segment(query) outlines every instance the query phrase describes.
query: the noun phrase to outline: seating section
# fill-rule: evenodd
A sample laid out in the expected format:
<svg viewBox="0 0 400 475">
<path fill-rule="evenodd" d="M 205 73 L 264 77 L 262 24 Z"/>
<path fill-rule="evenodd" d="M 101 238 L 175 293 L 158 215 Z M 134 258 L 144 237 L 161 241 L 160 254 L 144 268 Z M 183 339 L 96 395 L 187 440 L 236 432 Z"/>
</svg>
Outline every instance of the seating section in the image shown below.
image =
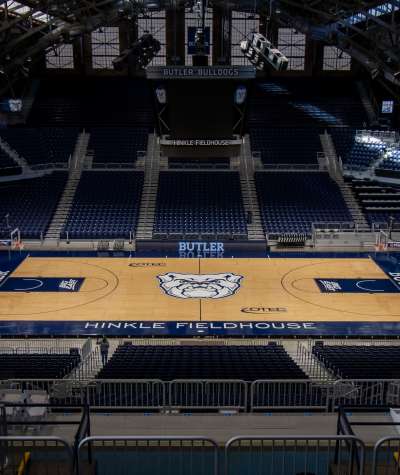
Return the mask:
<svg viewBox="0 0 400 475">
<path fill-rule="evenodd" d="M 254 128 L 250 129 L 251 147 L 252 151 L 256 151 L 261 152 L 261 159 L 264 164 L 318 164 L 317 155 L 322 149 L 318 129 L 313 128 L 283 127 L 271 127 L 269 128 Z"/>
<path fill-rule="evenodd" d="M 21 168 L 6 152 L 5 153 L 1 147 L 0 148 L 0 176 L 5 176 L 16 175 L 21 173 Z"/>
<path fill-rule="evenodd" d="M 177 379 L 238 379 L 246 381 L 253 381 L 259 379 L 308 379 L 305 374 L 290 357 L 283 347 L 275 345 L 259 346 L 192 346 L 188 345 L 172 346 L 135 346 L 128 343 L 118 347 L 112 357 L 100 372 L 97 377 L 101 379 L 158 379 L 166 381 Z"/>
<path fill-rule="evenodd" d="M 66 237 L 67 232 L 70 239 L 108 239 L 129 238 L 131 233 L 135 233 L 138 216 L 144 176 L 143 172 L 95 171 L 84 171 L 75 194 L 74 201 L 62 236 Z"/>
<path fill-rule="evenodd" d="M 142 151 L 146 152 L 147 146 L 148 130 L 143 128 L 130 128 L 105 127 L 92 129 L 89 142 L 88 149 L 93 151 L 94 155 L 94 167 L 98 163 L 133 163 L 137 160 L 138 152 Z"/>
<path fill-rule="evenodd" d="M 298 173 L 288 172 L 269 173 L 265 172 L 256 172 L 255 177 L 256 187 L 262 214 L 264 228 L 265 232 L 271 234 L 292 233 L 303 233 L 310 234 L 312 229 L 312 223 L 319 222 L 339 223 L 352 221 L 351 215 L 345 203 L 339 188 L 327 173 L 319 172 Z"/>
<path fill-rule="evenodd" d="M 120 78 L 89 78 L 85 80 L 80 78 L 64 80 L 58 77 L 57 81 L 47 80 L 42 80 L 39 90 L 34 102 L 31 114 L 28 120 L 30 125 L 36 127 L 52 127 L 56 126 L 89 128 L 94 127 L 107 127 L 111 124 L 116 127 L 153 127 L 152 95 L 148 82 L 142 79 Z"/>
<path fill-rule="evenodd" d="M 337 345 L 317 345 L 313 347 L 313 354 L 336 376 L 341 378 L 360 379 L 398 379 L 400 368 L 400 346 L 349 346 L 345 345 L 341 346 Z"/>
<path fill-rule="evenodd" d="M 386 184 L 364 180 L 351 180 L 350 183 L 353 190 L 356 195 L 362 209 L 370 224 L 383 224 L 388 225 L 390 217 L 394 217 L 397 223 L 400 221 L 400 186 Z"/>
<path fill-rule="evenodd" d="M 330 132 L 332 136 L 338 156 L 342 159 L 343 163 L 349 168 L 356 171 L 363 171 L 369 168 L 376 161 L 382 157 L 387 147 L 385 143 L 376 137 L 367 135 L 363 136 L 357 135 L 355 129 L 344 129 L 338 128 Z"/>
<path fill-rule="evenodd" d="M 189 169 L 187 170 L 196 169 L 200 170 L 205 169 L 230 169 L 230 158 L 181 158 L 172 157 L 168 159 L 168 165 L 169 169 Z"/>
<path fill-rule="evenodd" d="M 67 172 L 56 172 L 39 178 L 24 180 L 0 183 L 0 236 L 4 238 L 9 238 L 11 229 L 19 228 L 21 233 L 21 237 L 27 239 L 39 239 L 42 233 L 44 235 L 49 225 L 65 186 L 68 176 Z M 9 228 L 7 228 L 7 222 L 3 217 L 8 214 L 8 220 Z"/>
<path fill-rule="evenodd" d="M 346 126 L 364 127 L 367 121 L 364 109 L 353 84 L 345 80 L 314 80 L 297 78 L 284 80 L 262 81 L 257 83 L 250 102 L 249 113 L 249 127 L 275 127 L 279 126 L 290 127 L 299 125 L 319 127 Z"/>
<path fill-rule="evenodd" d="M 77 367 L 81 359 L 79 354 L 52 354 L 0 354 L 0 380 L 13 379 L 54 379 L 63 378 L 70 373 L 73 369 Z"/>
<path fill-rule="evenodd" d="M 160 172 L 153 234 L 154 238 L 178 238 L 183 236 L 216 235 L 227 239 L 231 237 L 241 239 L 247 239 L 247 229 L 239 176 L 237 172 L 197 172 Z"/>
<path fill-rule="evenodd" d="M 389 170 L 397 172 L 400 172 L 400 147 L 398 144 L 397 146 L 392 148 L 393 149 L 388 150 L 383 161 L 379 164 L 378 169 L 379 170 Z"/>
<path fill-rule="evenodd" d="M 60 162 L 67 163 L 69 159 L 73 154 L 78 135 L 78 128 L 61 128 L 49 127 L 36 129 L 28 128 L 20 128 L 4 129 L 0 130 L 0 137 L 6 141 L 15 151 L 31 165 L 54 163 Z"/>
</svg>

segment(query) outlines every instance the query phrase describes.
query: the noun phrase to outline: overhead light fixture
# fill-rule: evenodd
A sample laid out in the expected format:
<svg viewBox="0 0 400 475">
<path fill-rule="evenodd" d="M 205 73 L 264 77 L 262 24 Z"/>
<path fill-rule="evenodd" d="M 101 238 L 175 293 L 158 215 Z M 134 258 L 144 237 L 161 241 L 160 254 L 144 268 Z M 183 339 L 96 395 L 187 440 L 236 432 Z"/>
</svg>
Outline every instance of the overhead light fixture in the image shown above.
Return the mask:
<svg viewBox="0 0 400 475">
<path fill-rule="evenodd" d="M 142 37 L 129 48 L 125 50 L 113 60 L 113 66 L 115 70 L 122 71 L 130 65 L 138 67 L 140 69 L 144 69 L 153 59 L 161 49 L 161 45 L 159 41 L 154 38 L 150 33 L 145 33 Z"/>
<path fill-rule="evenodd" d="M 267 64 L 271 65 L 276 71 L 286 71 L 288 67 L 288 59 L 276 48 L 260 33 L 253 33 L 251 40 L 245 40 L 241 42 L 240 47 L 242 52 L 258 70 L 264 70 Z"/>
</svg>

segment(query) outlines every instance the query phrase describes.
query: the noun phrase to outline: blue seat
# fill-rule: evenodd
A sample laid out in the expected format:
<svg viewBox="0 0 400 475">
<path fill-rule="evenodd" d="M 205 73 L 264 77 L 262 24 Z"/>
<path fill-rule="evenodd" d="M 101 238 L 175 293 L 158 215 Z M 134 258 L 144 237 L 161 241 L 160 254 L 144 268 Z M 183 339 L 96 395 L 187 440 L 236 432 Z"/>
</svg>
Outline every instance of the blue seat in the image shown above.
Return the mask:
<svg viewBox="0 0 400 475">
<path fill-rule="evenodd" d="M 65 186 L 68 176 L 67 172 L 54 172 L 39 178 L 0 183 L 0 216 L 10 215 L 8 216 L 9 229 L 7 229 L 7 221 L 3 218 L 0 223 L 0 235 L 4 238 L 9 238 L 11 229 L 19 228 L 21 233 L 21 237 L 25 239 L 38 239 L 46 233 L 49 225 Z"/>
<path fill-rule="evenodd" d="M 247 238 L 247 230 L 246 219 L 242 199 L 239 175 L 237 172 L 219 172 L 160 172 L 153 235 L 185 234 L 196 235 L 206 234 L 235 236 L 239 238 Z"/>
<path fill-rule="evenodd" d="M 62 235 L 71 239 L 118 239 L 128 238 L 135 233 L 139 211 L 144 176 L 143 172 L 95 171 L 84 171 L 75 194 L 73 204 L 63 231 Z"/>
<path fill-rule="evenodd" d="M 326 172 L 301 172 L 297 173 L 291 172 L 257 172 L 255 176 L 256 188 L 259 200 L 264 228 L 265 232 L 269 234 L 294 233 L 311 234 L 313 223 L 318 222 L 330 223 L 351 222 L 352 218 L 339 189 Z"/>
</svg>

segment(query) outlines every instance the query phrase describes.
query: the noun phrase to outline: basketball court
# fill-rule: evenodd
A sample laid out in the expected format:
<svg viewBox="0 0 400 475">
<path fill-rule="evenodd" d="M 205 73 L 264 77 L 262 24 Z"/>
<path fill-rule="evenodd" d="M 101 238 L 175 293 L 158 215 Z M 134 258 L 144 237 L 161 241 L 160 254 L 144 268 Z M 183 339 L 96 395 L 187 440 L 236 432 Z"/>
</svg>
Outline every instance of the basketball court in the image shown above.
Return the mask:
<svg viewBox="0 0 400 475">
<path fill-rule="evenodd" d="M 371 257 L 351 258 L 261 258 L 201 259 L 112 257 L 108 258 L 48 257 L 28 257 L 13 262 L 9 269 L 1 269 L 3 278 L 0 282 L 0 324 L 24 322 L 53 324 L 69 322 L 197 322 L 292 322 L 358 324 L 365 324 L 375 331 L 383 323 L 400 323 L 400 286 L 397 282 L 397 274 L 388 270 Z"/>
</svg>

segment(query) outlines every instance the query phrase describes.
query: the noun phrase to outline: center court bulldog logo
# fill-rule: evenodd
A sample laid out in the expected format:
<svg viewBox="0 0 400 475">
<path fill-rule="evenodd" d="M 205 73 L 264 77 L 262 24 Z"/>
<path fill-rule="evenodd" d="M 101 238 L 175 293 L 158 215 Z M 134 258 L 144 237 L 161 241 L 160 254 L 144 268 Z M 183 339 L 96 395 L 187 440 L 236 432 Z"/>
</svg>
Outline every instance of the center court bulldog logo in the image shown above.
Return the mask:
<svg viewBox="0 0 400 475">
<path fill-rule="evenodd" d="M 194 274 L 186 274 L 171 272 L 157 276 L 160 286 L 167 295 L 178 298 L 185 299 L 193 298 L 214 299 L 218 299 L 228 297 L 233 295 L 238 291 L 243 276 L 231 273 L 209 274 L 204 274 L 200 275 Z"/>
</svg>

